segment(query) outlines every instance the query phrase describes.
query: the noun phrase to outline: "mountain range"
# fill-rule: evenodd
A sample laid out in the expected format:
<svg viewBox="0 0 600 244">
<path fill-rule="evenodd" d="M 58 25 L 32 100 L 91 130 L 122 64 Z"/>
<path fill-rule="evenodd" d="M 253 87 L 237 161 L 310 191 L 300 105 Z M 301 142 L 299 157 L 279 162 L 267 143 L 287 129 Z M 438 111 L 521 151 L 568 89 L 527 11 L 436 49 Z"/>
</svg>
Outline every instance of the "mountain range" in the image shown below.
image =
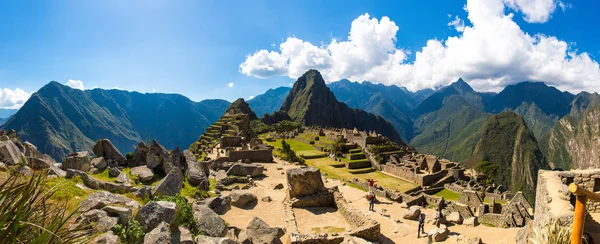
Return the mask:
<svg viewBox="0 0 600 244">
<path fill-rule="evenodd" d="M 149 141 L 154 137 L 167 148 L 186 147 L 197 139 L 197 135 L 201 134 L 207 127 L 218 119 L 228 107 L 230 103 L 224 100 L 206 100 L 199 102 L 194 102 L 184 96 L 173 94 L 148 93 L 144 94 L 119 90 L 104 90 L 100 89 L 86 90 L 74 89 L 56 82 L 51 82 L 33 94 L 23 107 L 4 124 L 0 128 L 5 129 L 15 129 L 22 141 L 29 141 L 38 147 L 41 152 L 48 154 L 58 160 L 62 160 L 70 153 L 75 151 L 90 150 L 98 139 L 107 138 L 123 153 L 134 151 L 136 145 L 141 141 Z"/>
</svg>

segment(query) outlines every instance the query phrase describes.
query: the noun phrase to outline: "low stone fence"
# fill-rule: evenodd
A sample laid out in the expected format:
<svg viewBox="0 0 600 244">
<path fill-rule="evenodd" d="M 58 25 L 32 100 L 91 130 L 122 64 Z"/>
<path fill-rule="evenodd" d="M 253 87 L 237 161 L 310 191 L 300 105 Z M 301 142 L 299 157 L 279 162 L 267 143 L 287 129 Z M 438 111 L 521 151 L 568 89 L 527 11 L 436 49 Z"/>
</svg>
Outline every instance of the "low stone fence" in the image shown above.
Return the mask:
<svg viewBox="0 0 600 244">
<path fill-rule="evenodd" d="M 66 172 L 66 178 L 70 179 L 71 178 L 76 176 L 80 176 L 85 186 L 95 190 L 105 190 L 114 193 L 122 194 L 134 192 L 139 190 L 139 188 L 128 185 L 111 182 L 104 181 L 96 179 L 91 176 L 85 172 L 77 170 L 69 169 Z"/>
<path fill-rule="evenodd" d="M 294 198 L 290 200 L 292 207 L 297 208 L 309 207 L 320 206 L 330 206 L 334 205 L 334 192 L 333 188 L 325 192 L 318 193 L 313 195 L 298 198 Z"/>
<path fill-rule="evenodd" d="M 482 224 L 495 227 L 506 227 L 502 225 L 506 224 L 505 223 L 504 218 L 505 217 L 501 214 L 486 213 L 478 217 L 478 221 Z"/>
<path fill-rule="evenodd" d="M 241 183 L 243 184 L 248 183 L 252 183 L 253 181 L 251 177 L 245 176 L 228 176 L 218 181 L 217 184 L 221 184 L 225 186 L 230 185 L 236 183 Z"/>
<path fill-rule="evenodd" d="M 444 188 L 454 192 L 457 193 L 461 194 L 466 188 L 456 184 L 448 183 L 449 184 L 444 184 Z"/>
<path fill-rule="evenodd" d="M 442 170 L 438 172 L 431 174 L 416 174 L 414 169 L 408 167 L 400 166 L 392 164 L 386 164 L 381 166 L 381 170 L 385 172 L 396 176 L 411 182 L 413 182 L 423 186 L 429 186 L 448 174 L 448 170 Z"/>
<path fill-rule="evenodd" d="M 428 206 L 439 206 L 440 204 L 441 203 L 446 201 L 441 197 L 424 194 L 423 193 L 423 197 L 426 202 Z"/>
<path fill-rule="evenodd" d="M 229 151 L 228 156 L 230 161 L 244 160 L 247 159 L 254 162 L 272 162 L 273 158 L 272 153 L 272 149 L 260 149 L 258 150 L 247 150 L 233 151 Z"/>
</svg>

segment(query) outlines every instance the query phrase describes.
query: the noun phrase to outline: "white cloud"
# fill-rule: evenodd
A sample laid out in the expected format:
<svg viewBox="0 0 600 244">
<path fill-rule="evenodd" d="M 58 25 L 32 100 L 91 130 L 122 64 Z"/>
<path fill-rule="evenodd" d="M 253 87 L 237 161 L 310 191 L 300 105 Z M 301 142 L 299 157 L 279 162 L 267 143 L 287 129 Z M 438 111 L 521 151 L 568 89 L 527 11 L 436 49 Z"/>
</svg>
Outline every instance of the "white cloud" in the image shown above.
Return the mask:
<svg viewBox="0 0 600 244">
<path fill-rule="evenodd" d="M 125 89 L 118 87 L 120 86 L 116 86 L 111 89 L 116 90 L 125 90 Z"/>
<path fill-rule="evenodd" d="M 155 93 L 157 92 L 157 90 L 153 88 L 152 87 L 152 92 Z"/>
<path fill-rule="evenodd" d="M 590 58 L 588 53 L 577 51 L 574 46 L 553 36 L 525 33 L 513 19 L 514 14 L 509 11 L 521 11 L 528 22 L 546 22 L 561 2 L 537 0 L 528 2 L 519 0 L 468 0 L 465 8 L 468 13 L 469 24 L 459 21 L 451 25 L 463 31 L 457 36 L 451 36 L 445 40 L 431 39 L 419 50 L 415 50 L 415 62 L 407 63 L 407 56 L 412 52 L 396 46 L 396 33 L 400 28 L 386 16 L 380 19 L 372 18 L 367 14 L 360 16 L 352 22 L 347 40 L 332 39 L 329 44 L 317 46 L 296 37 L 290 37 L 280 44 L 278 51 L 260 50 L 249 56 L 240 66 L 240 72 L 247 75 L 262 78 L 277 76 L 286 76 L 295 79 L 308 69 L 313 68 L 320 70 L 326 81 L 330 82 L 345 78 L 358 81 L 367 80 L 380 83 L 404 86 L 411 90 L 439 87 L 450 83 L 463 76 L 475 89 L 482 91 L 497 91 L 507 85 L 527 80 L 534 81 L 543 81 L 560 89 L 575 92 L 583 90 L 600 91 L 600 69 L 598 63 Z"/>
<path fill-rule="evenodd" d="M 559 0 L 558 5 L 563 11 L 565 11 L 570 8 L 572 7 L 571 3 L 567 3 L 560 1 Z"/>
<path fill-rule="evenodd" d="M 18 88 L 17 88 L 13 90 L 12 89 L 4 88 L 5 89 L 0 89 L 0 108 L 7 109 L 18 109 L 23 106 L 24 103 L 28 100 L 31 95 L 23 90 Z"/>
<path fill-rule="evenodd" d="M 82 81 L 80 80 L 75 80 L 69 79 L 66 84 L 68 86 L 75 89 L 84 90 L 84 85 Z"/>
<path fill-rule="evenodd" d="M 250 100 L 254 98 L 256 96 L 249 96 L 248 100 Z"/>
<path fill-rule="evenodd" d="M 465 24 L 463 20 L 457 16 L 454 17 L 456 18 L 447 24 L 448 26 L 452 26 L 459 32 L 463 32 L 465 28 Z"/>
<path fill-rule="evenodd" d="M 229 88 L 233 88 L 234 87 L 234 83 L 231 82 L 227 84 L 228 89 Z"/>
</svg>

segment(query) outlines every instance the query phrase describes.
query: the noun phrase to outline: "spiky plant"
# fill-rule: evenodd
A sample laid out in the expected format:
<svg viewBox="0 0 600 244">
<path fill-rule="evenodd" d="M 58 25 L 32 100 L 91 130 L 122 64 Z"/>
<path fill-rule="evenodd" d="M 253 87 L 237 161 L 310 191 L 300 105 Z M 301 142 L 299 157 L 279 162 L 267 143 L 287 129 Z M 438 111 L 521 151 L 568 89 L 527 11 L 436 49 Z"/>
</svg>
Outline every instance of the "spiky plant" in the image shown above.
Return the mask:
<svg viewBox="0 0 600 244">
<path fill-rule="evenodd" d="M 36 174 L 28 179 L 22 177 L 10 176 L 4 181 L 0 183 L 0 243 L 75 243 L 84 242 L 85 233 L 79 228 L 67 230 L 67 224 L 77 211 L 69 212 L 67 206 L 68 202 L 58 202 L 51 199 L 53 195 L 60 186 L 58 185 L 52 188 L 48 189 L 45 183 L 47 176 L 45 172 Z"/>
<path fill-rule="evenodd" d="M 540 230 L 535 229 L 533 238 L 529 239 L 531 243 L 536 244 L 569 244 L 571 240 L 572 223 L 568 225 L 564 226 L 559 223 L 558 218 L 556 218 L 553 222 L 548 224 L 545 229 L 547 231 L 547 235 L 542 234 Z"/>
</svg>

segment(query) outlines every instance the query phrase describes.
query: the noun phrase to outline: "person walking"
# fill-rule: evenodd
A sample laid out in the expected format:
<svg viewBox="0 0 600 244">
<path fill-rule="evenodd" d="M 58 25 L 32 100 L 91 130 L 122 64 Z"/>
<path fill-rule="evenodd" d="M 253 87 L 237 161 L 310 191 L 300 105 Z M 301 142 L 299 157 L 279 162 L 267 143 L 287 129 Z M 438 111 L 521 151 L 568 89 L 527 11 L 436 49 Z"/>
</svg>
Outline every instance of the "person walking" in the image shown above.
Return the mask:
<svg viewBox="0 0 600 244">
<path fill-rule="evenodd" d="M 371 211 L 375 211 L 374 208 L 375 200 L 375 196 L 372 192 L 370 193 L 369 194 L 369 210 Z"/>
<path fill-rule="evenodd" d="M 424 227 L 426 215 L 423 213 L 422 212 L 419 216 L 418 229 L 418 238 L 420 238 L 420 234 L 422 233 L 425 234 Z"/>
</svg>

